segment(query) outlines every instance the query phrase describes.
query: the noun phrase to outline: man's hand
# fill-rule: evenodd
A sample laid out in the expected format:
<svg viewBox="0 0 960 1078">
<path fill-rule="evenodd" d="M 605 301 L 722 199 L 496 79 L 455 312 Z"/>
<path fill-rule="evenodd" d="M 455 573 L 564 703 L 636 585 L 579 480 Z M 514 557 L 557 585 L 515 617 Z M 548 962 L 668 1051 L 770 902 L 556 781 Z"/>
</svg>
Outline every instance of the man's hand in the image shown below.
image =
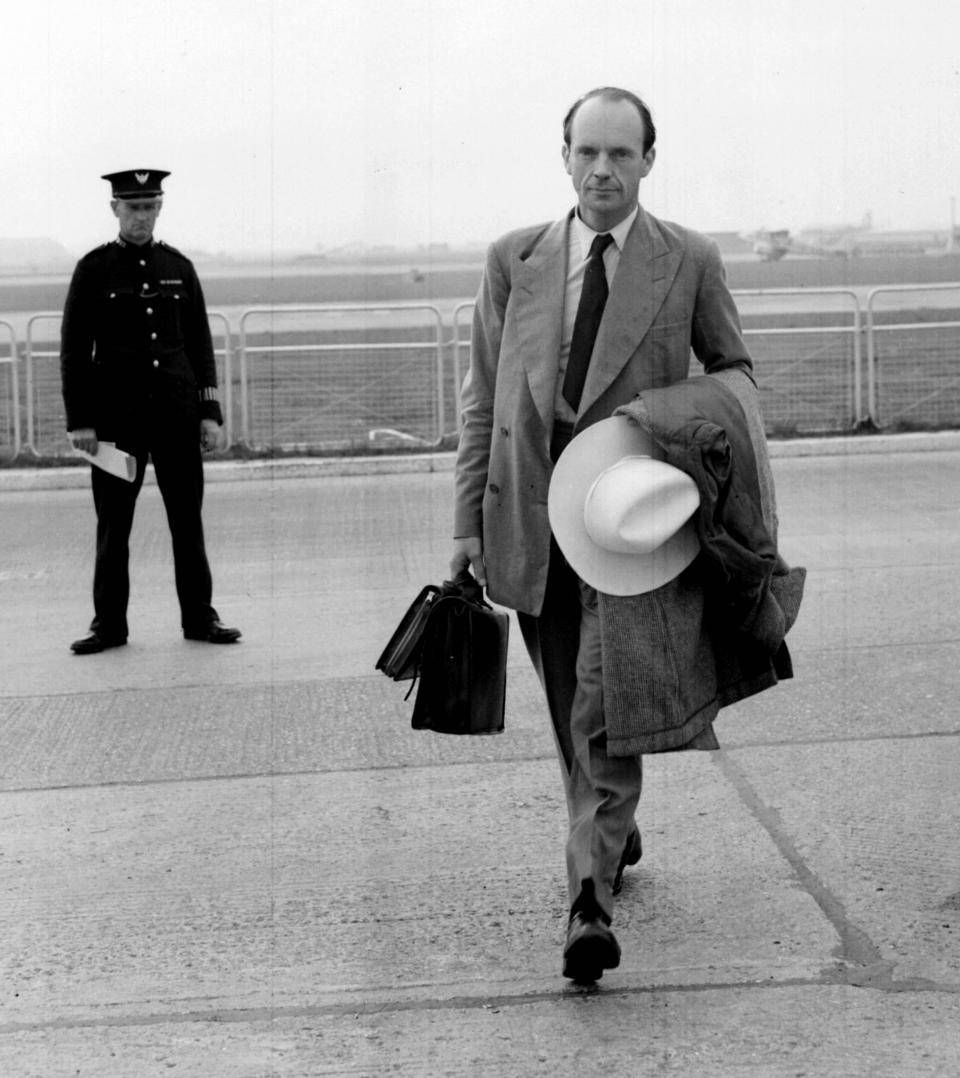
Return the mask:
<svg viewBox="0 0 960 1078">
<path fill-rule="evenodd" d="M 98 445 L 98 439 L 95 429 L 91 428 L 80 428 L 68 432 L 69 439 L 73 448 L 94 455 L 97 453 Z"/>
<path fill-rule="evenodd" d="M 205 418 L 200 420 L 200 440 L 201 446 L 204 451 L 212 451 L 221 447 L 222 441 L 222 430 L 219 424 L 213 419 Z"/>
<path fill-rule="evenodd" d="M 455 579 L 464 570 L 469 569 L 479 584 L 484 588 L 487 582 L 483 557 L 483 546 L 481 537 L 462 537 L 454 539 L 454 552 L 450 564 L 451 579 Z"/>
</svg>

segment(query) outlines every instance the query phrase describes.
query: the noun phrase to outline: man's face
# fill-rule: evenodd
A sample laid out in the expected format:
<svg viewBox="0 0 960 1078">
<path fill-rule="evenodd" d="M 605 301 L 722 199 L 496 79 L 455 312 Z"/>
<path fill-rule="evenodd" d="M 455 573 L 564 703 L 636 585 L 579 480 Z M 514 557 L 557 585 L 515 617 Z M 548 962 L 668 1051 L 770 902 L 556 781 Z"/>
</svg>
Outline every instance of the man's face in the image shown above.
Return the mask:
<svg viewBox="0 0 960 1078">
<path fill-rule="evenodd" d="M 627 100 L 608 100 L 602 97 L 593 97 L 584 102 L 575 113 L 571 127 L 570 146 L 563 146 L 563 160 L 578 196 L 580 214 L 585 223 L 598 232 L 608 231 L 630 214 L 637 203 L 639 184 L 654 165 L 655 150 L 643 154 L 644 123 L 635 106 Z"/>
<path fill-rule="evenodd" d="M 120 235 L 127 241 L 136 245 L 148 243 L 152 237 L 157 217 L 161 208 L 161 200 L 157 198 L 134 199 L 136 200 L 116 199 L 112 200 L 111 207 L 119 222 Z"/>
</svg>

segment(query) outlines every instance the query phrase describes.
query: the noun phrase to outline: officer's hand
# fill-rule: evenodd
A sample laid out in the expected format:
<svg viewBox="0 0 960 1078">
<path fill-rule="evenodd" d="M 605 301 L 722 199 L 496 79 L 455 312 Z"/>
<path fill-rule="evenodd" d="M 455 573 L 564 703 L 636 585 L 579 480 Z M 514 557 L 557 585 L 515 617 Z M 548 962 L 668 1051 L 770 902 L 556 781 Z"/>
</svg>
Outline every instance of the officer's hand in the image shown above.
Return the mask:
<svg viewBox="0 0 960 1078">
<path fill-rule="evenodd" d="M 221 447 L 222 441 L 222 430 L 219 424 L 213 419 L 203 418 L 200 423 L 200 440 L 201 446 L 204 451 L 212 451 Z"/>
<path fill-rule="evenodd" d="M 73 448 L 94 455 L 97 453 L 98 443 L 96 432 L 93 428 L 80 428 L 68 432 L 69 439 Z"/>
<path fill-rule="evenodd" d="M 454 539 L 454 552 L 450 564 L 451 579 L 455 579 L 462 571 L 469 569 L 479 584 L 485 588 L 487 582 L 483 557 L 483 546 L 481 537 L 463 537 Z"/>
</svg>

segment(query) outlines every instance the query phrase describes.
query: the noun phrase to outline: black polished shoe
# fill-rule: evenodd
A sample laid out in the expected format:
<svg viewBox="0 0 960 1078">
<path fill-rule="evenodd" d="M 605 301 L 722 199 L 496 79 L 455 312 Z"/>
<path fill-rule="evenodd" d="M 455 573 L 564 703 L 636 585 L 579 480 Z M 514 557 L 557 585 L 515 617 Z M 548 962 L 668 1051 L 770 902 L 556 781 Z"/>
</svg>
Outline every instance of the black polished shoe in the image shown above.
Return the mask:
<svg viewBox="0 0 960 1078">
<path fill-rule="evenodd" d="M 578 984 L 589 984 L 601 979 L 604 970 L 617 967 L 620 961 L 621 951 L 613 932 L 602 916 L 588 917 L 585 913 L 577 911 L 570 918 L 563 955 L 563 975 Z"/>
<path fill-rule="evenodd" d="M 126 637 L 118 637 L 106 635 L 94 630 L 85 637 L 74 641 L 70 646 L 71 650 L 78 655 L 98 653 L 108 649 L 126 645 L 127 641 Z"/>
<path fill-rule="evenodd" d="M 642 856 L 642 845 L 639 831 L 635 827 L 628 839 L 623 852 L 613 881 L 612 890 L 613 895 L 617 895 L 623 890 L 623 875 L 625 867 L 638 863 Z"/>
<path fill-rule="evenodd" d="M 203 627 L 196 629 L 184 629 L 184 639 L 221 644 L 229 644 L 237 642 L 242 635 L 239 629 L 226 627 L 218 620 L 213 620 Z"/>
</svg>

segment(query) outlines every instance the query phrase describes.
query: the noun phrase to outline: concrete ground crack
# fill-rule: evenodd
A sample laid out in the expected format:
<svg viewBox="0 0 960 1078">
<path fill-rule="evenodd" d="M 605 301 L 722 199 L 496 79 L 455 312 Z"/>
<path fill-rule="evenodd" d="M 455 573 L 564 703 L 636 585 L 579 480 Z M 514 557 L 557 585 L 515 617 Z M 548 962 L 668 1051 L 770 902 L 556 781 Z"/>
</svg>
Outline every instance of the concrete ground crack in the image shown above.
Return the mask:
<svg viewBox="0 0 960 1078">
<path fill-rule="evenodd" d="M 714 757 L 716 763 L 735 789 L 753 816 L 768 834 L 782 856 L 788 862 L 802 886 L 817 904 L 840 938 L 836 956 L 845 966 L 857 968 L 862 972 L 871 971 L 869 979 L 873 982 L 882 974 L 888 977 L 891 963 L 885 961 L 879 948 L 865 931 L 851 921 L 841 901 L 808 865 L 787 832 L 777 810 L 763 801 L 741 767 L 727 752 L 720 750 Z"/>
</svg>

